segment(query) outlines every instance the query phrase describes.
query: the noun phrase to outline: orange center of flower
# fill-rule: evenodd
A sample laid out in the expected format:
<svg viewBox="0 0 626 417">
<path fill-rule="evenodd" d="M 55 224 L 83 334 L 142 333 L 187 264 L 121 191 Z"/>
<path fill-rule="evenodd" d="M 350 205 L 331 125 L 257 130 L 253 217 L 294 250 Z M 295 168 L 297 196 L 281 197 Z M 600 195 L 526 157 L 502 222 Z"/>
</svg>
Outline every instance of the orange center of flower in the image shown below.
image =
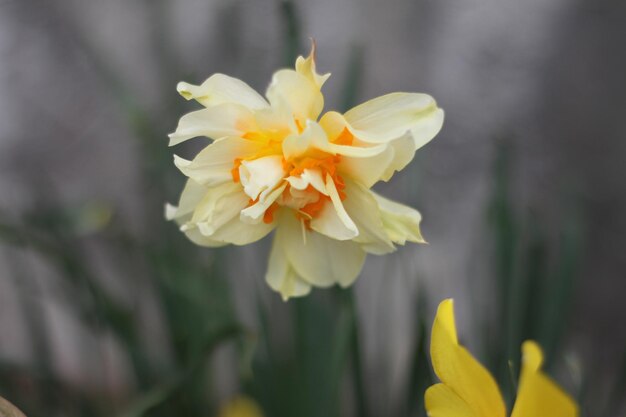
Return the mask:
<svg viewBox="0 0 626 417">
<path fill-rule="evenodd" d="M 341 161 L 341 156 L 332 154 L 316 149 L 310 149 L 305 155 L 287 160 L 282 154 L 282 141 L 286 135 L 281 132 L 257 132 L 247 132 L 242 138 L 265 144 L 262 150 L 253 156 L 242 158 L 236 158 L 233 162 L 231 173 L 234 182 L 241 182 L 240 168 L 244 161 L 252 161 L 263 157 L 279 155 L 282 157 L 282 167 L 284 174 L 283 181 L 274 188 L 280 186 L 289 178 L 298 178 L 307 170 L 315 171 L 324 182 L 330 176 L 341 200 L 346 198 L 344 181 L 337 168 Z M 303 190 L 292 189 L 291 183 L 287 183 L 280 197 L 267 208 L 263 216 L 263 222 L 268 223 L 273 222 L 275 213 L 282 205 L 294 208 L 296 217 L 302 221 L 306 227 L 310 230 L 310 222 L 320 214 L 327 203 L 332 204 L 329 196 L 321 192 L 310 184 Z M 332 142 L 338 145 L 352 145 L 353 135 L 345 128 Z M 248 206 L 252 206 L 258 202 L 259 198 L 250 199 Z M 301 133 L 304 129 L 300 123 L 296 122 L 297 128 Z"/>
</svg>

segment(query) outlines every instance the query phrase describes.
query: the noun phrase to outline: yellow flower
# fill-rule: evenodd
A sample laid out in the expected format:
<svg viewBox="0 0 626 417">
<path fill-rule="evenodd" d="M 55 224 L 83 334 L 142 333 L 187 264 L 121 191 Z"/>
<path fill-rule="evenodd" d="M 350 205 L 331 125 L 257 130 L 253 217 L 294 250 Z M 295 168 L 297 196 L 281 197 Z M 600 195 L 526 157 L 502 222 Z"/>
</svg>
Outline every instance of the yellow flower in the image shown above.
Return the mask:
<svg viewBox="0 0 626 417">
<path fill-rule="evenodd" d="M 221 408 L 218 417 L 263 417 L 263 413 L 258 404 L 253 400 L 244 396 L 238 396 L 230 401 Z"/>
<path fill-rule="evenodd" d="M 243 245 L 259 240 L 277 228 L 265 278 L 271 287 L 285 298 L 307 295 L 312 287 L 349 286 L 359 274 L 367 253 L 383 254 L 395 251 L 395 243 L 424 242 L 419 227 L 421 216 L 417 211 L 373 193 L 370 189 L 376 182 L 388 180 L 411 161 L 416 150 L 431 140 L 439 131 L 443 122 L 443 112 L 429 95 L 414 93 L 392 93 L 369 101 L 341 114 L 332 110 L 320 116 L 324 103 L 321 87 L 331 74 L 317 74 L 314 46 L 308 58 L 298 57 L 294 69 L 282 69 L 275 73 L 264 98 L 240 80 L 216 73 L 199 86 L 180 82 L 177 89 L 188 100 L 194 99 L 206 108 L 182 116 L 175 132 L 170 135 L 170 146 L 203 135 L 214 140 L 191 161 L 175 156 L 175 164 L 189 179 L 182 193 L 178 207 L 167 206 L 166 217 L 177 221 L 188 238 L 199 245 L 214 247 L 230 244 Z"/>
<path fill-rule="evenodd" d="M 433 327 L 431 343 L 431 356 L 434 370 L 442 382 L 432 386 L 426 391 L 425 400 L 427 412 L 430 417 L 506 417 L 506 408 L 497 384 L 491 374 L 462 346 L 458 343 L 452 299 L 443 301 L 439 306 Z M 516 402 L 510 417 L 578 417 L 578 408 L 575 402 L 552 380 L 541 369 L 543 357 L 540 347 L 534 341 L 526 341 L 522 346 L 523 360 Z"/>
</svg>

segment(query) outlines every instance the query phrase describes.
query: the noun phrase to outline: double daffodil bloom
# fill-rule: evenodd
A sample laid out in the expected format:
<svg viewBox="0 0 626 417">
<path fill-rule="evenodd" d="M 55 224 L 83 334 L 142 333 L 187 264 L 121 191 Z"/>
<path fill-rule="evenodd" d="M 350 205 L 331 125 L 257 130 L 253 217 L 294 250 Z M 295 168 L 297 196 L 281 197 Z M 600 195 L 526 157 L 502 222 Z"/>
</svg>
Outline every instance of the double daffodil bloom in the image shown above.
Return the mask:
<svg viewBox="0 0 626 417">
<path fill-rule="evenodd" d="M 443 301 L 439 306 L 432 331 L 431 350 L 432 363 L 436 374 L 442 382 L 432 386 L 426 391 L 425 399 L 426 407 L 429 417 L 506 417 L 507 411 L 499 389 L 493 377 L 458 341 L 454 317 L 453 301 L 449 299 Z M 516 401 L 510 417 L 578 417 L 578 408 L 575 402 L 551 379 L 541 369 L 543 357 L 540 347 L 534 341 L 526 341 L 522 347 L 522 366 Z"/>
<path fill-rule="evenodd" d="M 388 180 L 411 161 L 416 151 L 438 134 L 443 122 L 443 112 L 429 95 L 414 93 L 392 93 L 369 101 L 341 114 L 332 110 L 320 116 L 324 103 L 321 87 L 331 74 L 317 74 L 314 47 L 308 58 L 298 57 L 294 69 L 281 69 L 274 74 L 265 99 L 240 80 L 216 73 L 199 86 L 180 82 L 177 90 L 187 100 L 193 99 L 205 107 L 182 117 L 175 132 L 170 135 L 170 145 L 175 145 L 194 137 L 204 136 L 215 140 L 190 161 L 175 155 L 175 165 L 189 178 L 180 198 L 178 207 L 167 206 L 167 218 L 177 221 L 188 238 L 199 245 L 216 247 L 228 244 L 242 245 L 257 241 L 276 229 L 266 277 L 270 286 L 286 298 L 306 295 L 312 287 L 349 286 L 359 274 L 367 253 L 384 254 L 407 242 L 424 242 L 420 230 L 421 216 L 416 210 L 389 200 L 369 190 L 376 182 Z"/>
</svg>

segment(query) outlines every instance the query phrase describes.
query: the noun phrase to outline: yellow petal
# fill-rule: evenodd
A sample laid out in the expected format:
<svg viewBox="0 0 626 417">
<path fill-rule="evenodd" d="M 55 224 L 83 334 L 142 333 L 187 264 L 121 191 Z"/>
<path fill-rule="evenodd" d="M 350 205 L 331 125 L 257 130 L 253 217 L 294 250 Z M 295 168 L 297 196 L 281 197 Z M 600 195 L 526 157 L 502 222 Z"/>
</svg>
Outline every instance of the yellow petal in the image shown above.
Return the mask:
<svg viewBox="0 0 626 417">
<path fill-rule="evenodd" d="M 177 86 L 177 90 L 185 99 L 189 100 L 194 99 L 206 107 L 210 107 L 224 103 L 233 103 L 242 105 L 253 110 L 267 108 L 268 104 L 265 99 L 243 81 L 223 74 L 214 74 L 205 81 L 199 86 L 184 82 L 180 82 Z"/>
<path fill-rule="evenodd" d="M 220 409 L 218 417 L 263 417 L 263 412 L 257 403 L 251 399 L 240 395 L 232 400 Z"/>
<path fill-rule="evenodd" d="M 418 243 L 426 243 L 422 236 L 420 228 L 420 223 L 422 218 L 420 213 L 416 210 L 410 207 L 385 198 L 375 193 L 373 193 L 380 210 L 383 226 L 389 238 L 393 243 L 403 245 L 408 241 Z"/>
<path fill-rule="evenodd" d="M 179 121 L 176 131 L 168 135 L 170 139 L 169 145 L 173 146 L 192 138 L 202 136 L 214 139 L 219 139 L 228 136 L 243 136 L 246 132 L 254 129 L 254 116 L 252 112 L 246 108 L 240 105 L 227 103 L 189 113 L 183 116 Z"/>
<path fill-rule="evenodd" d="M 282 240 L 275 237 L 270 254 L 267 272 L 265 278 L 270 287 L 281 294 L 282 298 L 286 301 L 292 297 L 297 297 L 307 295 L 311 290 L 311 285 L 299 277 L 293 266 L 289 261 L 286 254 L 285 249 L 282 245 Z"/>
<path fill-rule="evenodd" d="M 256 154 L 263 149 L 262 144 L 252 141 L 237 137 L 227 137 L 218 140 L 204 148 L 192 161 L 186 160 L 175 155 L 174 160 L 175 165 L 187 176 L 200 184 L 208 186 L 212 186 L 233 180 L 231 172 L 236 158 L 245 158 Z"/>
<path fill-rule="evenodd" d="M 425 394 L 425 405 L 429 417 L 477 417 L 477 416 L 468 405 L 468 404 L 459 397 L 452 389 L 445 385 L 440 383 L 432 386 L 428 388 Z"/>
<path fill-rule="evenodd" d="M 366 255 L 356 242 L 348 241 L 340 241 L 329 238 L 319 233 L 307 230 L 295 216 L 292 211 L 288 210 L 279 218 L 276 234 L 276 238 L 282 246 L 289 261 L 299 278 L 314 286 L 321 287 L 327 287 L 338 284 L 344 287 L 351 285 L 361 271 Z"/>
<path fill-rule="evenodd" d="M 400 137 L 409 131 L 413 137 L 415 150 L 429 142 L 440 130 L 443 123 L 443 111 L 437 107 L 435 100 L 430 95 L 415 93 L 392 93 L 368 101 L 352 109 L 345 113 L 346 126 L 354 136 L 363 141 L 374 143 L 383 143 Z"/>
<path fill-rule="evenodd" d="M 316 54 L 316 46 L 315 41 L 312 41 L 311 51 L 308 57 L 306 58 L 299 56 L 296 61 L 295 68 L 298 73 L 304 76 L 316 85 L 319 90 L 322 86 L 330 76 L 331 74 L 329 73 L 321 75 L 317 73 L 316 68 L 315 56 Z"/>
<path fill-rule="evenodd" d="M 505 417 L 506 410 L 498 387 L 493 377 L 466 349 L 458 344 L 455 322 L 454 318 L 453 301 L 449 299 L 443 301 L 439 306 L 433 327 L 431 342 L 431 356 L 434 370 L 440 380 L 466 404 L 476 417 Z"/>
<path fill-rule="evenodd" d="M 522 368 L 517 398 L 511 417 L 535 417 L 539 416 L 562 417 L 576 417 L 579 413 L 575 401 L 541 370 L 543 356 L 540 348 L 534 341 L 526 341 L 522 347 Z"/>
<path fill-rule="evenodd" d="M 322 110 L 324 103 L 323 96 L 316 84 L 304 76 L 293 70 L 285 69 L 276 72 L 273 76 L 272 81 L 267 91 L 266 95 L 273 108 L 288 108 L 293 116 L 303 126 L 307 120 L 316 120 Z"/>
<path fill-rule="evenodd" d="M 392 252 L 395 248 L 388 236 L 383 224 L 378 204 L 372 192 L 364 186 L 356 182 L 350 180 L 346 180 L 346 186 L 345 190 L 347 197 L 343 202 L 345 209 L 356 225 L 358 229 L 358 236 L 353 239 L 354 242 L 360 243 L 366 252 L 380 255 Z"/>
</svg>

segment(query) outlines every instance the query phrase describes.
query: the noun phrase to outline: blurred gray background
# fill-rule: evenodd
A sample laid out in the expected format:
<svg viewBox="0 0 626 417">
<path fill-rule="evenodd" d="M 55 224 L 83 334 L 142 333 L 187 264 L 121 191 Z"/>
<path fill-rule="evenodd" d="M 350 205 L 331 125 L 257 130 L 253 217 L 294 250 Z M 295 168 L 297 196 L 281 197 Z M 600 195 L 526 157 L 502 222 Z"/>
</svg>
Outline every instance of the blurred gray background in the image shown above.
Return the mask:
<svg viewBox="0 0 626 417">
<path fill-rule="evenodd" d="M 601 397 L 612 382 L 626 344 L 626 116 L 626 2 L 617 0 L 391 0 L 295 1 L 301 36 L 298 53 L 308 54 L 308 36 L 317 40 L 319 70 L 334 74 L 325 86 L 326 109 L 343 109 L 348 84 L 355 82 L 354 96 L 357 103 L 391 91 L 415 91 L 431 93 L 447 113 L 442 133 L 419 153 L 411 167 L 377 189 L 420 210 L 424 217 L 423 230 L 429 246 L 410 245 L 385 258 L 370 257 L 356 286 L 371 399 L 381 411 L 394 402 L 405 380 L 411 347 L 413 297 L 419 292 L 431 317 L 440 299 L 455 296 L 461 333 L 472 350 L 481 348 L 481 323 L 490 319 L 497 296 L 493 288 L 494 242 L 489 231 L 489 207 L 495 185 L 494 172 L 499 149 L 507 149 L 508 191 L 521 222 L 520 234 L 527 237 L 538 231 L 558 252 L 560 235 L 572 224 L 581 237 L 576 266 L 576 287 L 563 351 L 575 369 L 593 370 L 592 392 Z M 144 197 L 146 189 L 165 186 L 160 182 L 148 183 L 137 176 L 143 147 L 131 133 L 134 120 L 128 106 L 141 106 L 152 117 L 153 147 L 163 153 L 192 154 L 202 141 L 183 149 L 166 149 L 167 137 L 185 108 L 174 87 L 179 79 L 198 84 L 216 71 L 239 77 L 263 93 L 274 70 L 285 65 L 286 27 L 280 16 L 281 2 L 266 0 L 0 0 L 0 208 L 4 217 L 14 219 L 51 192 L 67 207 L 105 207 L 149 240 L 160 237 L 142 227 L 145 216 L 159 217 L 162 205 Z M 20 313 L 15 270 L 5 260 L 18 257 L 38 289 L 53 343 L 57 369 L 66 379 L 95 387 L 125 385 L 125 365 L 117 346 L 105 337 L 91 341 L 97 359 L 86 368 L 75 359 L 82 354 L 74 341 L 86 338 L 86 331 L 52 295 L 58 290 L 53 272 L 35 257 L 0 244 L 0 356 L 23 362 L 33 361 L 33 351 Z M 256 322 L 250 301 L 258 290 L 277 316 L 284 314 L 282 302 L 264 286 L 263 278 L 268 246 L 266 242 L 228 251 L 228 272 L 240 315 L 248 323 Z M 122 299 L 131 292 L 93 240 L 93 262 L 108 279 L 107 286 Z M 159 327 L 150 325 L 153 306 L 147 293 L 136 301 L 146 317 L 147 332 L 159 343 Z M 173 202 L 181 180 L 172 164 L 172 183 L 162 193 Z M 226 396 L 233 388 L 227 377 L 220 387 Z"/>
</svg>

